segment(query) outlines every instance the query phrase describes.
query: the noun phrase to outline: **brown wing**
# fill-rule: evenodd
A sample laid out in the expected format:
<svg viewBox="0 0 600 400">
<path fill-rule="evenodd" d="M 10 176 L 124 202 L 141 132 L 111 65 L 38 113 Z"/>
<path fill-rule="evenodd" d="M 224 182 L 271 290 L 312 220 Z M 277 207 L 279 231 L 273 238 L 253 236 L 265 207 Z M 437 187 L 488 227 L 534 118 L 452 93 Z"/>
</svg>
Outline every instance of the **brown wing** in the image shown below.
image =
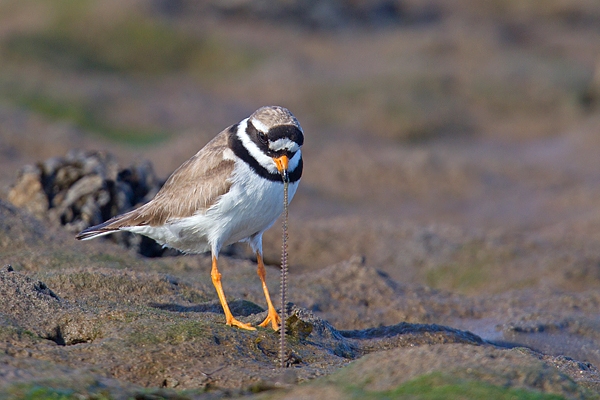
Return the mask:
<svg viewBox="0 0 600 400">
<path fill-rule="evenodd" d="M 198 212 L 204 211 L 214 204 L 220 196 L 228 192 L 231 186 L 230 176 L 234 168 L 234 161 L 230 159 L 224 159 L 224 152 L 227 148 L 229 128 L 219 134 L 195 155 L 184 163 L 171 175 L 158 193 L 151 201 L 140 207 L 127 213 L 115 217 L 101 224 L 82 231 L 76 238 L 83 239 L 91 238 L 123 227 L 148 225 L 155 226 L 163 224 L 168 220 L 192 216 Z"/>
</svg>

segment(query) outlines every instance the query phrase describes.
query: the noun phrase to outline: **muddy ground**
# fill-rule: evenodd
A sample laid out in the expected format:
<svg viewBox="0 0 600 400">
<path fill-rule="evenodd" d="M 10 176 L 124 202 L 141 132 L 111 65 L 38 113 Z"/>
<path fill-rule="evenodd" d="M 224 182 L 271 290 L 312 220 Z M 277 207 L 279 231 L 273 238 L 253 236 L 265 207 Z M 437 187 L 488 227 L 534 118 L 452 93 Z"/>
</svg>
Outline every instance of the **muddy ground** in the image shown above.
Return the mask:
<svg viewBox="0 0 600 400">
<path fill-rule="evenodd" d="M 231 396 L 266 398 L 354 398 L 462 396 L 469 398 L 599 398 L 600 392 L 600 174 L 597 166 L 600 143 L 600 8 L 595 1 L 539 2 L 406 1 L 402 2 L 322 2 L 322 7 L 291 2 L 238 3 L 135 1 L 88 2 L 75 8 L 66 1 L 7 1 L 0 5 L 0 338 L 0 398 L 220 398 Z M 227 327 L 209 276 L 208 255 L 148 258 L 110 241 L 76 242 L 72 226 L 63 226 L 54 209 L 8 202 L 22 168 L 77 150 L 110 152 L 121 167 L 150 161 L 159 182 L 221 130 L 265 104 L 282 104 L 295 114 L 305 129 L 305 175 L 290 210 L 289 367 L 284 375 L 277 368 L 278 335 L 267 329 L 247 332 Z M 234 313 L 254 325 L 264 319 L 264 300 L 253 260 L 244 247 L 235 247 L 220 259 L 224 285 Z M 265 257 L 272 296 L 278 297 L 280 234 L 278 223 L 265 237 Z"/>
</svg>

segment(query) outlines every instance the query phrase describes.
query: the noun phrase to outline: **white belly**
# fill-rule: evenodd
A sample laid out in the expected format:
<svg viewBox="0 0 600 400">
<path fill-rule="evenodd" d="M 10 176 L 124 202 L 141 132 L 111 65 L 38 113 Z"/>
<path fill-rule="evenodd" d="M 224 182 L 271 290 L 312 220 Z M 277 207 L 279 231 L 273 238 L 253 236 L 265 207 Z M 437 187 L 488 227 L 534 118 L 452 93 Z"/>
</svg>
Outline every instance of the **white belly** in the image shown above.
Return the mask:
<svg viewBox="0 0 600 400">
<path fill-rule="evenodd" d="M 148 236 L 165 246 L 172 247 L 187 253 L 201 253 L 211 250 L 216 256 L 222 247 L 248 238 L 254 235 L 261 234 L 271 226 L 281 214 L 283 210 L 283 183 L 266 180 L 251 172 L 249 167 L 243 163 L 238 163 L 230 191 L 222 196 L 217 203 L 204 212 L 200 212 L 190 217 L 169 221 L 164 226 L 156 227 L 147 226 L 131 227 L 126 230 Z M 300 181 L 289 184 L 288 198 L 291 202 Z"/>
</svg>

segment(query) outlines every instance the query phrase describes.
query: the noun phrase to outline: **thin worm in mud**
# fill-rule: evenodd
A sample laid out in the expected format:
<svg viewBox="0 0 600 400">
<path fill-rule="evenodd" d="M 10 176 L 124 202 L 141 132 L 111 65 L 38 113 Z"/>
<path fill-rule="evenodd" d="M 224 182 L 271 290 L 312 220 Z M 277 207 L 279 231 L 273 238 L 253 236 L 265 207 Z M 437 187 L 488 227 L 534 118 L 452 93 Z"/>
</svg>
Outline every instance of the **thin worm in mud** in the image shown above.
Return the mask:
<svg viewBox="0 0 600 400">
<path fill-rule="evenodd" d="M 285 335 L 286 327 L 285 329 L 286 317 L 286 299 L 288 259 L 287 247 L 288 233 L 288 180 L 284 178 L 284 190 L 283 197 L 284 207 L 282 229 L 282 245 L 281 268 L 281 280 L 280 284 L 281 302 L 280 329 L 280 368 L 286 368 L 286 350 Z"/>
</svg>

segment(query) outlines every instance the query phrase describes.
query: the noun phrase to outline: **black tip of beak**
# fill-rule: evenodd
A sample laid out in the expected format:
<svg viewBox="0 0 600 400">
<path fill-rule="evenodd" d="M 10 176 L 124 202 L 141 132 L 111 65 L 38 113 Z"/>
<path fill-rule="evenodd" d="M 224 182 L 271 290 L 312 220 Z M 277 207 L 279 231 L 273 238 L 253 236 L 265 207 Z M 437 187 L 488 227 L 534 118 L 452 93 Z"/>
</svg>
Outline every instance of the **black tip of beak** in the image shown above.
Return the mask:
<svg viewBox="0 0 600 400">
<path fill-rule="evenodd" d="M 281 171 L 282 178 L 285 183 L 289 183 L 289 175 L 287 169 L 285 169 Z"/>
</svg>

